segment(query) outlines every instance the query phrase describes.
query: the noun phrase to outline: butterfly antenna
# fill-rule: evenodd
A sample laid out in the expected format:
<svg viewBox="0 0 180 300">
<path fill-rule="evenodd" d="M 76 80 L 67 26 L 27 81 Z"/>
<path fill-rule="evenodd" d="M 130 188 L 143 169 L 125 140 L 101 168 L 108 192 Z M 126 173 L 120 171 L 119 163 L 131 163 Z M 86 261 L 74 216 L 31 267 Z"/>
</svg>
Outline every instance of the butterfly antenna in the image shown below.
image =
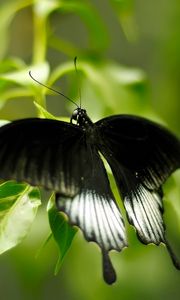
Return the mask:
<svg viewBox="0 0 180 300">
<path fill-rule="evenodd" d="M 34 81 L 40 85 L 54 92 L 55 93 L 56 93 L 62 96 L 68 100 L 72 103 L 78 108 L 80 107 L 73 101 L 73 100 L 66 96 L 62 93 L 44 84 L 39 81 L 33 77 L 31 71 L 29 71 L 29 75 L 32 79 Z"/>
<path fill-rule="evenodd" d="M 77 55 L 74 59 L 74 65 L 76 73 L 77 79 L 77 83 L 79 96 L 80 102 L 80 109 L 81 107 L 81 92 L 79 79 L 79 75 L 77 67 Z"/>
</svg>

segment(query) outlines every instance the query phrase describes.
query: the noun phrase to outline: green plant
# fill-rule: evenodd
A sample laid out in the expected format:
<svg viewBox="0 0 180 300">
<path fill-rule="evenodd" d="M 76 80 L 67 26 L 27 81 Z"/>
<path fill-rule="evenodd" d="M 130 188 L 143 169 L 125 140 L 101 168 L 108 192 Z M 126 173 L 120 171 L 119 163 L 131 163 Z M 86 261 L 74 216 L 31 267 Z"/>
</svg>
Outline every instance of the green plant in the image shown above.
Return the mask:
<svg viewBox="0 0 180 300">
<path fill-rule="evenodd" d="M 50 86 L 57 84 L 58 80 L 67 78 L 68 88 L 65 94 L 78 101 L 78 90 L 73 61 L 74 56 L 78 56 L 78 68 L 81 81 L 80 85 L 83 97 L 83 104 L 90 113 L 93 119 L 97 119 L 107 115 L 121 113 L 131 113 L 146 116 L 158 121 L 163 122 L 160 114 L 154 110 L 147 91 L 147 80 L 145 72 L 140 69 L 127 67 L 107 58 L 108 48 L 110 44 L 110 34 L 108 34 L 108 25 L 103 20 L 101 15 L 89 1 L 30 0 L 5 1 L 1 6 L 0 15 L 1 24 L 0 29 L 1 42 L 0 53 L 0 117 L 4 120 L 3 109 L 8 103 L 21 99 L 25 102 L 29 100 L 35 104 L 35 115 L 39 117 L 58 118 L 62 119 L 61 115 L 54 115 L 49 112 L 50 104 L 47 111 L 47 97 L 54 101 L 50 92 L 33 82 L 28 74 L 29 70 L 40 81 Z M 0 239 L 1 245 L 0 249 L 1 253 L 5 252 L 20 243 L 27 234 L 42 200 L 38 189 L 31 189 L 30 186 L 13 182 L 1 183 L 0 190 L 0 224 L 1 228 Z M 69 248 L 76 231 L 70 227 L 63 216 L 55 211 L 53 194 L 49 196 L 48 213 L 51 230 L 49 237 L 53 235 L 59 247 L 59 258 L 56 269 L 56 273 L 66 252 Z M 32 39 L 30 36 L 30 44 L 32 48 L 29 52 L 29 56 L 13 55 L 9 54 L 9 42 L 12 32 L 12 22 L 18 15 L 26 11 L 29 17 L 29 23 L 32 33 Z M 53 26 L 53 21 L 57 15 L 59 20 L 71 14 L 77 17 L 85 31 L 87 39 L 85 45 L 80 45 L 62 37 L 56 29 L 59 25 Z M 128 0 L 118 1 L 113 0 L 109 2 L 112 6 L 117 17 L 123 27 L 123 31 L 129 41 L 135 41 L 138 33 L 133 12 L 133 1 Z M 173 190 L 173 197 L 177 202 L 178 194 L 177 186 L 172 179 L 167 187 L 168 191 Z M 18 212 L 26 199 L 24 214 L 25 218 L 20 220 Z M 63 62 L 57 63 L 52 62 L 54 53 L 59 55 Z M 61 103 L 65 102 L 66 112 L 73 109 L 71 104 L 62 99 Z M 17 43 L 22 39 L 19 33 Z M 13 232 L 11 229 L 13 219 Z M 78 31 L 73 33 L 78 36 Z M 14 117 L 12 113 L 10 120 Z M 175 180 L 179 179 L 178 174 Z"/>
</svg>

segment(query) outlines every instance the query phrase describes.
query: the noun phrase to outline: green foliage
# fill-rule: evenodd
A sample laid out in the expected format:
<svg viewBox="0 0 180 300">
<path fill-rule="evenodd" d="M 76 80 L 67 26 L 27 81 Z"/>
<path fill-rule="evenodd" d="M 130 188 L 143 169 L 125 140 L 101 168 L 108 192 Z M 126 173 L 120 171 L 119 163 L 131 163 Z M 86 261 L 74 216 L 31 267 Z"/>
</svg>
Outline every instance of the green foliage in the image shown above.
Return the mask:
<svg viewBox="0 0 180 300">
<path fill-rule="evenodd" d="M 0 185 L 0 254 L 14 247 L 20 243 L 27 234 L 37 213 L 37 209 L 41 202 L 39 193 L 37 188 L 33 188 L 25 184 L 19 184 L 10 181 Z"/>
<path fill-rule="evenodd" d="M 68 121 L 67 117 L 60 117 L 73 109 L 72 105 L 62 98 L 58 107 L 54 103 L 54 99 L 51 92 L 33 81 L 29 76 L 29 70 L 37 80 L 49 86 L 54 86 L 65 80 L 65 94 L 79 102 L 79 97 L 73 61 L 74 56 L 78 56 L 78 65 L 82 102 L 92 119 L 96 120 L 111 114 L 124 113 L 129 113 L 141 115 L 169 124 L 172 129 L 178 133 L 180 129 L 179 116 L 180 107 L 179 96 L 179 34 L 178 30 L 180 17 L 178 0 L 164 6 L 165 12 L 159 3 L 128 0 L 91 1 L 65 0 L 8 0 L 1 1 L 0 18 L 1 22 L 0 27 L 1 44 L 0 51 L 0 121 L 1 125 L 5 123 L 5 119 L 11 120 L 17 117 L 37 116 L 43 118 L 62 119 Z M 133 250 L 125 251 L 121 254 L 123 258 L 119 272 L 121 276 L 117 286 L 107 289 L 96 275 L 98 268 L 99 256 L 96 261 L 96 253 L 91 261 L 93 246 L 88 250 L 81 240 L 76 246 L 76 238 L 73 244 L 76 254 L 69 253 L 64 277 L 59 280 L 56 288 L 64 300 L 68 296 L 74 299 L 152 299 L 179 299 L 178 289 L 179 285 L 179 277 L 168 265 L 166 257 L 152 247 L 145 254 L 144 247 L 139 245 L 131 229 L 128 228 L 130 239 L 135 245 Z M 17 264 L 18 273 L 24 285 L 22 290 L 30 289 L 21 298 L 26 299 L 48 299 L 55 294 L 54 290 L 50 292 L 49 298 L 45 295 L 47 284 L 50 276 L 36 283 L 43 291 L 41 297 L 37 292 L 38 288 L 34 289 L 36 294 L 31 297 L 31 279 L 25 282 L 26 274 L 33 273 L 34 265 L 28 262 L 33 255 L 27 251 L 33 243 L 39 247 L 41 240 L 41 233 L 48 216 L 41 221 L 41 209 L 35 221 L 36 213 L 41 202 L 38 190 L 25 184 L 10 182 L 0 184 L 0 254 L 18 245 L 17 249 L 11 251 L 14 263 L 21 260 L 25 250 L 26 259 L 21 263 Z M 43 195 L 43 200 L 47 197 L 49 201 L 48 210 L 49 222 L 53 237 L 58 247 L 59 257 L 55 273 L 60 268 L 65 255 L 71 246 L 76 230 L 70 226 L 65 217 L 56 210 L 52 198 L 49 200 L 49 195 Z M 166 187 L 168 219 L 168 224 L 176 219 L 175 232 L 171 229 L 172 237 L 180 251 L 177 241 L 180 232 L 179 211 L 175 208 L 179 200 L 179 174 L 175 174 L 175 184 L 168 183 Z M 44 268 L 51 264 L 53 249 L 49 244 L 43 250 L 46 254 L 46 248 L 50 247 L 49 252 L 42 262 Z M 127 63 L 127 67 L 120 63 L 123 57 Z M 162 266 L 157 272 L 156 261 Z M 118 256 L 112 255 L 119 266 Z M 82 31 L 75 30 L 77 22 Z M 38 268 L 40 264 L 38 260 L 33 264 Z M 168 199 L 173 199 L 173 204 L 168 204 Z M 14 293 L 8 299 L 15 299 Z M 62 23 L 72 19 L 72 23 Z M 68 32 L 66 25 L 71 26 Z M 142 70 L 139 66 L 143 66 L 146 71 Z M 88 280 L 83 274 L 88 274 Z M 61 91 L 61 87 L 55 88 Z M 34 228 L 30 234 L 30 228 Z M 153 12 L 151 16 L 149 9 Z M 157 12 L 157 17 L 153 15 Z"/>
<path fill-rule="evenodd" d="M 58 261 L 56 265 L 55 274 L 57 274 L 60 268 L 65 255 L 70 247 L 75 234 L 77 230 L 71 226 L 69 224 L 66 219 L 62 214 L 57 211 L 54 201 L 54 196 L 53 194 L 49 201 L 48 210 L 49 221 L 53 236 L 58 246 L 59 250 L 59 256 Z"/>
</svg>

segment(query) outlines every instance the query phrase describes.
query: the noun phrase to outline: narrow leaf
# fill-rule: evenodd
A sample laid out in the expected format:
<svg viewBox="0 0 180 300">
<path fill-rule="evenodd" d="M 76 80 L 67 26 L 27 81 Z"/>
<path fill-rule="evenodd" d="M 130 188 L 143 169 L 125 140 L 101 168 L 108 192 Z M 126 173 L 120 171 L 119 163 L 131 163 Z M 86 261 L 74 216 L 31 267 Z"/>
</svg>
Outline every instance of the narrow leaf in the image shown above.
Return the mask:
<svg viewBox="0 0 180 300">
<path fill-rule="evenodd" d="M 43 118 L 53 119 L 57 119 L 55 116 L 50 113 L 43 107 L 35 101 L 34 100 L 34 105 L 35 105 L 38 111 L 40 116 Z"/>
<path fill-rule="evenodd" d="M 34 105 L 35 105 L 41 118 L 45 118 L 50 119 L 63 121 L 65 122 L 69 122 L 69 118 L 65 117 L 59 117 L 55 116 L 50 113 L 43 107 L 35 101 L 34 100 Z"/>
<path fill-rule="evenodd" d="M 56 265 L 55 272 L 55 274 L 57 274 L 62 264 L 64 258 L 71 245 L 73 239 L 77 230 L 69 224 L 64 215 L 58 211 L 55 205 L 53 200 L 54 196 L 52 196 L 49 201 L 48 205 L 48 209 L 49 221 L 53 236 L 58 246 L 59 250 L 59 256 L 58 261 Z"/>
<path fill-rule="evenodd" d="M 52 237 L 52 232 L 49 233 L 49 234 L 43 242 L 40 247 L 37 251 L 36 256 L 36 258 L 38 258 L 44 249 L 51 239 Z"/>
</svg>

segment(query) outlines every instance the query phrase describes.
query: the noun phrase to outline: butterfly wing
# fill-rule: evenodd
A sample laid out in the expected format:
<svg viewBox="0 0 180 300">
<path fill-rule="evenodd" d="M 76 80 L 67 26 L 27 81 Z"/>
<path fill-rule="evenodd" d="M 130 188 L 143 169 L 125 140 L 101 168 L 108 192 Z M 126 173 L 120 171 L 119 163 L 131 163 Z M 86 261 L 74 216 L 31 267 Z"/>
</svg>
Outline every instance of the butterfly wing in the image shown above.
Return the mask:
<svg viewBox="0 0 180 300">
<path fill-rule="evenodd" d="M 122 196 L 129 221 L 136 229 L 138 236 L 142 242 L 146 244 L 150 243 L 159 244 L 163 242 L 167 244 L 170 251 L 170 247 L 165 238 L 165 229 L 162 216 L 163 213 L 162 194 L 161 186 L 173 171 L 180 167 L 180 141 L 167 130 L 156 124 L 143 118 L 125 115 L 120 116 L 115 116 L 103 119 L 96 123 L 97 128 L 101 141 L 98 146 L 110 165 L 118 186 L 121 196 Z M 175 256 L 169 251 L 176 267 L 180 268 L 180 266 L 177 262 Z"/>
<path fill-rule="evenodd" d="M 81 175 L 85 167 L 86 162 L 79 159 L 79 155 L 83 156 L 79 141 L 83 138 L 83 131 L 78 127 L 65 122 L 60 121 L 34 118 L 36 119 L 30 119 L 18 120 L 1 127 L 0 130 L 0 178 L 7 180 L 25 181 L 33 185 L 43 186 L 44 187 L 61 193 L 65 195 L 75 195 L 79 190 Z"/>
<path fill-rule="evenodd" d="M 68 216 L 72 224 L 81 228 L 87 240 L 96 242 L 102 250 L 103 258 L 103 262 L 104 278 L 107 283 L 112 284 L 116 279 L 116 275 L 108 256 L 108 252 L 113 249 L 120 251 L 127 245 L 124 222 L 123 221 L 122 216 L 116 203 L 112 192 L 110 186 L 106 171 L 97 150 L 92 145 L 88 145 L 86 150 L 86 156 L 89 161 L 86 167 L 88 171 L 83 178 L 81 186 L 81 191 L 75 197 L 69 198 L 64 198 L 60 195 L 57 195 L 56 203 L 59 210 L 64 211 Z"/>
<path fill-rule="evenodd" d="M 139 117 L 124 115 L 114 116 L 100 120 L 96 125 L 105 145 L 113 156 L 121 165 L 123 167 L 135 173 L 146 186 L 151 189 L 158 188 L 169 176 L 173 171 L 180 167 L 180 141 L 175 137 L 166 129 L 146 119 Z"/>
</svg>

